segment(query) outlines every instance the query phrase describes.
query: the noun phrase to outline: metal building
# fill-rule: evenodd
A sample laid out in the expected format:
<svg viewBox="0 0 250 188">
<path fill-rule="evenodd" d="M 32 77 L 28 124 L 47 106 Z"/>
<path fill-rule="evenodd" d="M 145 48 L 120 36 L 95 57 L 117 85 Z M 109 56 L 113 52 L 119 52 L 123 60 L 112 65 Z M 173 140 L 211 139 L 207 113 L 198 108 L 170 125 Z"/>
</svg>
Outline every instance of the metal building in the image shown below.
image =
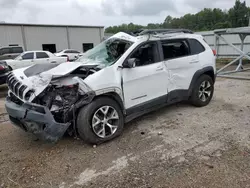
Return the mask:
<svg viewBox="0 0 250 188">
<path fill-rule="evenodd" d="M 104 36 L 104 26 L 91 26 L 69 25 L 52 25 L 30 24 L 4 23 L 0 23 L 0 47 L 5 46 L 13 45 L 17 45 L 21 46 L 26 50 L 45 50 L 50 51 L 53 53 L 65 49 L 74 49 L 83 52 L 89 49 L 98 44 L 103 40 Z"/>
<path fill-rule="evenodd" d="M 216 42 L 217 57 L 220 58 L 232 58 L 237 57 L 239 56 L 239 52 L 220 39 L 218 38 Z M 204 32 L 197 32 L 197 34 L 203 35 L 203 36 L 212 49 L 215 49 L 215 38 L 214 31 L 206 31 Z M 230 35 L 223 35 L 226 40 L 234 45 L 240 49 L 241 47 L 241 40 L 238 34 L 234 34 Z M 246 37 L 246 38 L 244 41 L 244 51 L 246 52 L 250 52 L 250 37 Z"/>
</svg>

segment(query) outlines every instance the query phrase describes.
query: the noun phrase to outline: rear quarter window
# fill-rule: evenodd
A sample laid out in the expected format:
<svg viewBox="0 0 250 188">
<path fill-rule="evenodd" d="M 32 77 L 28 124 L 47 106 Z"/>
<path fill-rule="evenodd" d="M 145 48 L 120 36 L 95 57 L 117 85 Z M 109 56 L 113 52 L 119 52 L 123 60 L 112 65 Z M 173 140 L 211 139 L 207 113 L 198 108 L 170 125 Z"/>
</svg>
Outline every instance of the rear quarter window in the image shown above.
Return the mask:
<svg viewBox="0 0 250 188">
<path fill-rule="evenodd" d="M 12 50 L 13 53 L 22 53 L 23 51 L 22 47 L 13 47 Z"/>
<path fill-rule="evenodd" d="M 191 55 L 194 55 L 199 54 L 205 51 L 205 48 L 198 40 L 194 39 L 189 39 L 188 42 L 189 40 L 190 51 Z"/>
</svg>

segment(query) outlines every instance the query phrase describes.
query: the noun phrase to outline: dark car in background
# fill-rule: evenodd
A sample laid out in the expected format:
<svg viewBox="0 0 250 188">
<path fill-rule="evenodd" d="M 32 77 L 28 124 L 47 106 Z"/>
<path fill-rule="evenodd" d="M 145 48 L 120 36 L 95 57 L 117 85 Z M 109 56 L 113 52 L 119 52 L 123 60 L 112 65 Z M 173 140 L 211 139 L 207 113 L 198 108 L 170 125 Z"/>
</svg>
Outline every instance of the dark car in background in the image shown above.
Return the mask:
<svg viewBox="0 0 250 188">
<path fill-rule="evenodd" d="M 0 85 L 1 85 L 6 83 L 6 81 L 8 75 L 11 70 L 8 65 L 4 62 L 0 61 Z"/>
<path fill-rule="evenodd" d="M 23 48 L 21 46 L 15 45 L 16 46 L 11 46 L 1 47 L 0 50 L 0 60 L 13 59 L 17 57 L 19 55 L 24 52 Z"/>
</svg>

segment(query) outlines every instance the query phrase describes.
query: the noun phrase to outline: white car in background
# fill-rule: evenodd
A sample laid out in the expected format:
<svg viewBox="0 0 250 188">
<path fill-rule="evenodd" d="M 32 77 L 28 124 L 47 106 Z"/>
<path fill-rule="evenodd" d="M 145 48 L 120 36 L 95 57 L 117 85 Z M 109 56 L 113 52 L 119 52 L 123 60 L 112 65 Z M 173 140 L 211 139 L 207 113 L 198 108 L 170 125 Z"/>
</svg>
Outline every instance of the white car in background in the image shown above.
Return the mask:
<svg viewBox="0 0 250 188">
<path fill-rule="evenodd" d="M 60 63 L 67 62 L 67 57 L 58 57 L 51 53 L 52 52 L 44 51 L 26 51 L 21 54 L 14 59 L 9 59 L 1 61 L 2 62 L 6 63 L 10 68 L 12 70 L 16 69 L 30 66 L 35 64 L 44 63 Z"/>
<path fill-rule="evenodd" d="M 78 58 L 80 53 L 82 53 L 78 51 L 73 49 L 67 49 L 60 51 L 54 54 L 59 57 L 68 57 L 68 60 L 71 61 L 72 61 Z"/>
</svg>

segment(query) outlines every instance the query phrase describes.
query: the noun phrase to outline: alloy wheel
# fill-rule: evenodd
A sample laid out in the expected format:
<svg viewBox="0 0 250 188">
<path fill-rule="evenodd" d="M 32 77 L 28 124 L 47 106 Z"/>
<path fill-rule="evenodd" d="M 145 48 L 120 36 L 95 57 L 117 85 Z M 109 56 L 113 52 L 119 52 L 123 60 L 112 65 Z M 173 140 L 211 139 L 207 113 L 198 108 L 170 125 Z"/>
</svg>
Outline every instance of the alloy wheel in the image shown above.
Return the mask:
<svg viewBox="0 0 250 188">
<path fill-rule="evenodd" d="M 212 87 L 210 86 L 212 86 L 210 82 L 208 81 L 203 81 L 200 86 L 199 91 L 199 99 L 204 102 L 205 102 L 210 98 L 212 91 Z"/>
<path fill-rule="evenodd" d="M 119 117 L 118 113 L 113 107 L 109 106 L 103 106 L 96 110 L 96 111 L 93 116 L 92 121 L 92 128 L 94 132 L 98 137 L 102 138 L 106 138 L 111 136 L 117 131 L 119 122 Z"/>
</svg>

